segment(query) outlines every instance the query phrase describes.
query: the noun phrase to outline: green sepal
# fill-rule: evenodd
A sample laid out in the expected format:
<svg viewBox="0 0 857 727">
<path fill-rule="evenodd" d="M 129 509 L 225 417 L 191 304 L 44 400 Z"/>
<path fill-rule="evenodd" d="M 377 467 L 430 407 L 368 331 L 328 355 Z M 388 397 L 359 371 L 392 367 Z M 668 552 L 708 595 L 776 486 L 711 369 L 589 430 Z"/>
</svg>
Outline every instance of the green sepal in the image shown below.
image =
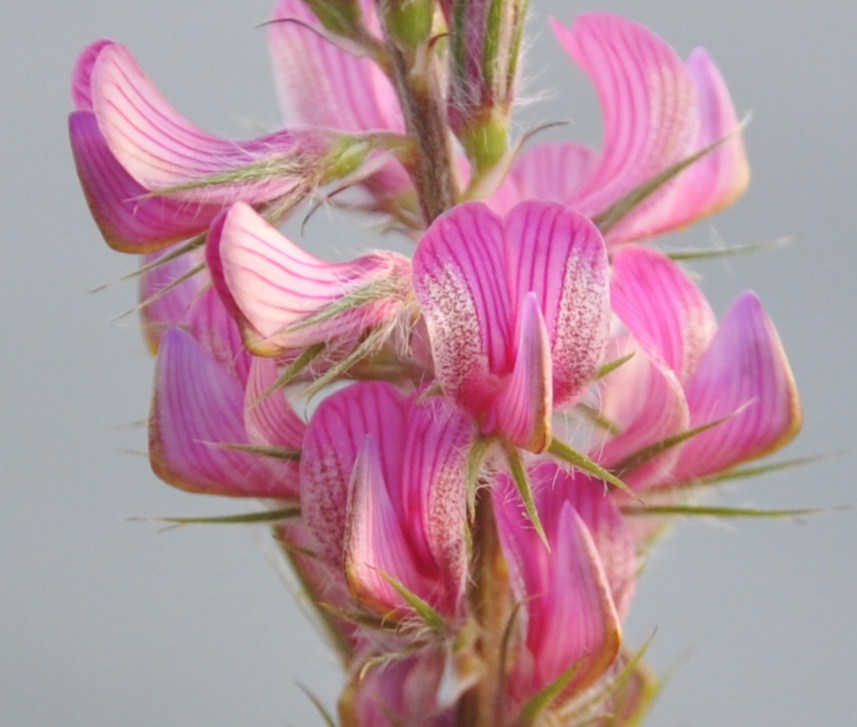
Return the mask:
<svg viewBox="0 0 857 727">
<path fill-rule="evenodd" d="M 593 217 L 593 221 L 604 235 L 640 204 L 683 171 L 715 150 L 735 135 L 741 131 L 746 121 L 738 125 L 736 129 L 695 153 L 683 159 L 658 173 L 633 189 L 627 194 Z"/>
<path fill-rule="evenodd" d="M 629 361 L 636 355 L 633 351 L 625 355 L 607 362 L 600 367 L 595 377 L 599 380 L 604 378 L 617 369 Z"/>
<path fill-rule="evenodd" d="M 411 591 L 398 580 L 394 577 L 382 571 L 378 571 L 379 575 L 400 595 L 414 610 L 427 627 L 431 630 L 438 633 L 444 633 L 448 632 L 447 624 L 441 615 L 427 602 Z"/>
<path fill-rule="evenodd" d="M 233 443 L 212 442 L 207 444 L 211 446 L 231 451 L 241 452 L 280 460 L 293 461 L 299 461 L 301 456 L 301 451 L 296 449 L 278 447 L 262 446 L 249 444 Z"/>
<path fill-rule="evenodd" d="M 783 470 L 813 464 L 827 459 L 830 455 L 816 455 L 760 465 L 732 469 L 702 478 L 698 484 L 706 486 L 719 484 L 745 478 L 754 477 Z"/>
<path fill-rule="evenodd" d="M 594 407 L 588 404 L 583 403 L 579 403 L 575 406 L 575 410 L 581 412 L 594 424 L 607 433 L 616 436 L 622 432 L 622 428 L 616 423 L 606 418 Z"/>
<path fill-rule="evenodd" d="M 477 493 L 482 466 L 491 447 L 495 443 L 493 439 L 485 437 L 477 437 L 469 451 L 466 466 L 466 485 L 467 507 L 469 521 L 473 522 L 475 518 Z"/>
<path fill-rule="evenodd" d="M 526 510 L 527 515 L 535 530 L 549 552 L 551 549 L 541 522 L 534 499 L 531 485 L 519 450 L 512 446 L 508 445 L 504 447 L 510 469 L 510 473 Z"/>
<path fill-rule="evenodd" d="M 735 518 L 779 519 L 799 518 L 803 516 L 832 512 L 842 508 L 809 508 L 787 509 L 767 509 L 690 505 L 648 505 L 636 506 L 626 505 L 621 508 L 626 515 L 663 515 Z"/>
<path fill-rule="evenodd" d="M 588 473 L 617 488 L 637 501 L 641 501 L 639 495 L 617 476 L 599 465 L 585 455 L 575 450 L 570 446 L 554 437 L 551 441 L 548 452 L 557 458 L 576 468 Z"/>
<path fill-rule="evenodd" d="M 301 516 L 299 506 L 294 506 L 276 510 L 221 516 L 183 517 L 130 518 L 138 522 L 147 521 L 165 523 L 175 526 L 194 524 L 251 524 L 279 522 Z"/>
<path fill-rule="evenodd" d="M 668 450 L 681 444 L 727 421 L 733 414 L 678 433 L 665 438 L 638 450 L 622 460 L 615 467 L 616 471 L 624 475 L 638 468 L 647 462 Z"/>
<path fill-rule="evenodd" d="M 327 710 L 317 696 L 304 685 L 297 681 L 296 683 L 298 687 L 311 702 L 325 723 L 326 727 L 340 727 Z"/>
<path fill-rule="evenodd" d="M 258 400 L 252 403 L 252 406 L 256 406 L 276 391 L 284 388 L 290 384 L 324 351 L 325 344 L 316 344 L 303 350 L 299 356 L 284 370 L 273 384 L 261 394 Z"/>
<path fill-rule="evenodd" d="M 555 680 L 541 690 L 524 705 L 518 723 L 523 727 L 530 727 L 535 724 L 539 717 L 562 693 L 568 686 L 580 670 L 582 664 L 578 662 L 574 664 L 566 670 Z"/>
<path fill-rule="evenodd" d="M 786 246 L 793 241 L 793 237 L 782 237 L 776 239 L 757 243 L 710 249 L 696 249 L 664 252 L 671 259 L 677 261 L 687 261 L 711 259 L 716 259 L 736 255 L 740 255 L 773 250 Z"/>
</svg>

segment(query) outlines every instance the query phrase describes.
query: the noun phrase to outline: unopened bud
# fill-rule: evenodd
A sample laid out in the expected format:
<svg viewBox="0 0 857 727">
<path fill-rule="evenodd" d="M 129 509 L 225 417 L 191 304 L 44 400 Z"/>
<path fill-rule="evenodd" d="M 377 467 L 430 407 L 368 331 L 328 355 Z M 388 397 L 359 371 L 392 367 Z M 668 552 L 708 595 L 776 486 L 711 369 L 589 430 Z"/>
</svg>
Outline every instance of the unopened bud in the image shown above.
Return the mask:
<svg viewBox="0 0 857 727">
<path fill-rule="evenodd" d="M 378 0 L 379 10 L 385 16 L 385 25 L 395 41 L 405 48 L 414 47 L 428 40 L 431 34 L 435 8 L 435 0 Z"/>
</svg>

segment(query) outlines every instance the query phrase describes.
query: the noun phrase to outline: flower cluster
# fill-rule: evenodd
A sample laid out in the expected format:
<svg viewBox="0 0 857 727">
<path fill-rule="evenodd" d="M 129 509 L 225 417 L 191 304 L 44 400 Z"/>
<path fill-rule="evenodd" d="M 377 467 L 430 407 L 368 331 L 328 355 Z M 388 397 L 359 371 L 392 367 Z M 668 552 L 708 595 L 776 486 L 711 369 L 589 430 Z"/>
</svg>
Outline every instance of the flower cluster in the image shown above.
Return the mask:
<svg viewBox="0 0 857 727">
<path fill-rule="evenodd" d="M 741 295 L 719 323 L 700 289 L 676 261 L 645 242 L 718 210 L 742 193 L 749 176 L 737 117 L 719 71 L 702 49 L 683 61 L 658 35 L 621 17 L 593 12 L 552 28 L 560 44 L 597 89 L 604 117 L 603 148 L 510 137 L 527 2 L 516 0 L 279 0 L 268 33 L 278 90 L 288 119 L 286 128 L 246 142 L 217 138 L 192 125 L 164 99 L 123 45 L 102 40 L 85 49 L 73 74 L 70 137 L 79 176 L 95 221 L 111 247 L 144 256 L 140 274 L 143 329 L 157 361 L 149 434 L 151 466 L 163 480 L 183 490 L 262 500 L 279 541 L 343 657 L 348 677 L 337 709 L 343 726 L 631 725 L 644 711 L 652 677 L 620 636 L 642 560 L 669 507 L 686 504 L 695 487 L 775 450 L 793 437 L 802 421 L 796 388 L 775 328 L 753 292 Z M 278 226 L 305 202 L 320 201 L 369 216 L 415 242 L 413 257 L 378 249 L 346 263 L 320 260 L 283 235 Z M 308 419 L 296 413 L 297 398 L 324 394 Z"/>
</svg>

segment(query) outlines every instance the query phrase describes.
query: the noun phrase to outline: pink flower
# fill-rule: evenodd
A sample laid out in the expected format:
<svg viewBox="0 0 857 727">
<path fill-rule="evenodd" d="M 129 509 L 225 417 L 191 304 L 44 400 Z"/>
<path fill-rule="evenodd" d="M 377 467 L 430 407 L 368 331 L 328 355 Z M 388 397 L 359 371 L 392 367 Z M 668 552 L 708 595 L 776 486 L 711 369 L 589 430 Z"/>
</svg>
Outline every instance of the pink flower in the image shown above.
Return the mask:
<svg viewBox="0 0 857 727">
<path fill-rule="evenodd" d="M 605 233 L 609 245 L 649 237 L 684 226 L 729 204 L 745 190 L 749 174 L 737 120 L 728 91 L 715 65 L 703 49 L 696 50 L 685 64 L 664 40 L 644 27 L 618 16 L 602 13 L 589 13 L 579 16 L 570 29 L 554 21 L 553 29 L 565 51 L 591 77 L 599 96 L 604 117 L 604 144 L 600 152 L 576 143 L 542 144 L 523 154 L 491 204 L 501 212 L 523 199 L 554 200 L 596 219 L 616 203 L 663 171 L 732 134 L 726 142 L 693 164 L 618 221 Z"/>
<path fill-rule="evenodd" d="M 364 332 L 370 329 L 394 329 L 408 309 L 410 264 L 406 257 L 393 252 L 377 251 L 346 263 L 329 263 L 316 258 L 295 245 L 244 203 L 237 203 L 213 222 L 207 246 L 207 260 L 214 284 L 229 311 L 240 324 L 248 346 L 256 355 L 275 355 L 287 350 L 328 343 L 335 348 L 353 347 Z"/>
<path fill-rule="evenodd" d="M 615 662 L 621 642 L 621 622 L 629 609 L 637 568 L 633 541 L 616 505 L 600 482 L 579 473 L 569 473 L 548 462 L 532 466 L 529 473 L 549 549 L 533 527 L 521 507 L 512 479 L 502 475 L 495 490 L 495 508 L 502 545 L 508 563 L 514 599 L 521 605 L 511 653 L 507 657 L 512 668 L 507 689 L 511 704 L 519 707 L 572 669 L 574 675 L 564 693 L 566 701 L 595 682 Z"/>
<path fill-rule="evenodd" d="M 308 425 L 300 466 L 301 516 L 317 543 L 318 558 L 344 574 L 354 598 L 364 607 L 394 621 L 412 613 L 411 608 L 387 577 L 392 577 L 446 618 L 458 618 L 468 569 L 465 541 L 465 492 L 467 451 L 474 435 L 468 422 L 436 397 L 423 404 L 383 382 L 360 382 L 324 399 Z"/>
<path fill-rule="evenodd" d="M 777 331 L 755 294 L 748 292 L 739 297 L 718 325 L 703 294 L 677 264 L 658 251 L 630 245 L 615 254 L 611 292 L 613 308 L 648 359 L 649 374 L 671 383 L 652 385 L 651 379 L 639 377 L 640 369 L 620 367 L 605 380 L 604 416 L 617 422 L 624 433 L 606 444 L 602 461 L 613 467 L 636 450 L 686 430 L 720 422 L 674 449 L 669 468 L 642 478 L 647 484 L 682 484 L 768 454 L 791 440 L 800 428 L 802 417 L 796 386 Z M 648 436 L 629 441 L 628 432 L 648 432 Z M 635 415 L 627 406 L 639 402 L 639 411 Z M 676 382 L 683 397 L 674 396 Z M 670 423 L 667 431 L 657 421 Z"/>
<path fill-rule="evenodd" d="M 305 196 L 313 188 L 341 171 L 342 156 L 351 148 L 336 135 L 321 129 L 284 130 L 246 141 L 233 141 L 213 136 L 195 127 L 171 106 L 143 72 L 125 47 L 106 39 L 90 45 L 82 54 L 73 75 L 72 94 L 75 110 L 69 118 L 70 137 L 78 172 L 93 216 L 109 244 L 119 250 L 139 253 L 155 250 L 205 231 L 217 212 L 239 199 L 258 207 L 270 207 L 280 214 Z"/>
<path fill-rule="evenodd" d="M 538 452 L 549 445 L 553 408 L 576 402 L 591 381 L 604 352 L 608 320 L 607 256 L 603 240 L 593 225 L 582 216 L 551 203 L 522 202 L 502 220 L 481 203 L 462 204 L 437 220 L 422 237 L 414 261 L 414 287 L 423 309 L 433 353 L 436 377 L 445 394 L 478 422 L 483 434 L 496 434 L 517 445 Z"/>
</svg>

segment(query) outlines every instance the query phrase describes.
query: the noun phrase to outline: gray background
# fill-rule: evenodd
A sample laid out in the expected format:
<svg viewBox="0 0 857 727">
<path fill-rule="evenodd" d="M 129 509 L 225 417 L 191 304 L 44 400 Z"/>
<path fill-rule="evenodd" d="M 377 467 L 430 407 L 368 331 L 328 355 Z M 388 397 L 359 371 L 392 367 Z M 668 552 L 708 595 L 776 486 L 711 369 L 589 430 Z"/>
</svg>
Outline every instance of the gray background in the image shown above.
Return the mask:
<svg viewBox="0 0 857 727">
<path fill-rule="evenodd" d="M 106 249 L 86 211 L 67 148 L 68 77 L 76 55 L 87 43 L 103 35 L 126 43 L 153 79 L 185 114 L 207 129 L 236 136 L 278 122 L 263 33 L 254 27 L 270 13 L 268 1 L 197 2 L 77 0 L 72 3 L 8 4 L 0 28 L 3 101 L 0 221 L 2 228 L 2 505 L 0 509 L 0 724 L 14 727 L 321 725 L 294 680 L 331 700 L 340 682 L 334 663 L 259 550 L 266 537 L 237 528 L 190 528 L 160 534 L 156 525 L 127 522 L 130 516 L 216 513 L 241 510 L 243 505 L 184 495 L 157 482 L 141 454 L 152 367 L 133 319 L 109 320 L 132 305 L 136 287 L 130 282 L 95 295 L 85 292 L 132 269 L 134 261 Z M 804 397 L 806 428 L 787 455 L 852 451 L 814 466 L 746 483 L 725 492 L 724 503 L 766 506 L 832 506 L 854 502 L 855 358 L 855 129 L 857 125 L 857 4 L 850 0 L 726 0 L 722 2 L 535 2 L 527 87 L 531 92 L 551 85 L 559 91 L 553 100 L 529 106 L 523 118 L 539 121 L 573 117 L 568 135 L 597 142 L 598 118 L 593 91 L 559 51 L 544 22 L 550 12 L 567 21 L 580 9 L 615 9 L 651 25 L 685 55 L 696 45 L 708 46 L 728 80 L 739 110 L 756 112 L 746 136 L 754 175 L 750 191 L 735 207 L 681 235 L 674 244 L 747 243 L 793 233 L 798 241 L 783 251 L 697 266 L 718 312 L 742 289 L 755 287 L 778 324 Z M 630 642 L 639 644 L 657 627 L 650 660 L 662 671 L 675 670 L 649 725 L 851 725 L 857 712 L 857 588 L 854 511 L 811 517 L 803 524 L 777 522 L 683 523 L 657 553 L 642 580 L 628 630 Z M 319 214 L 309 226 L 305 238 L 345 253 L 360 248 L 343 220 Z"/>
</svg>

